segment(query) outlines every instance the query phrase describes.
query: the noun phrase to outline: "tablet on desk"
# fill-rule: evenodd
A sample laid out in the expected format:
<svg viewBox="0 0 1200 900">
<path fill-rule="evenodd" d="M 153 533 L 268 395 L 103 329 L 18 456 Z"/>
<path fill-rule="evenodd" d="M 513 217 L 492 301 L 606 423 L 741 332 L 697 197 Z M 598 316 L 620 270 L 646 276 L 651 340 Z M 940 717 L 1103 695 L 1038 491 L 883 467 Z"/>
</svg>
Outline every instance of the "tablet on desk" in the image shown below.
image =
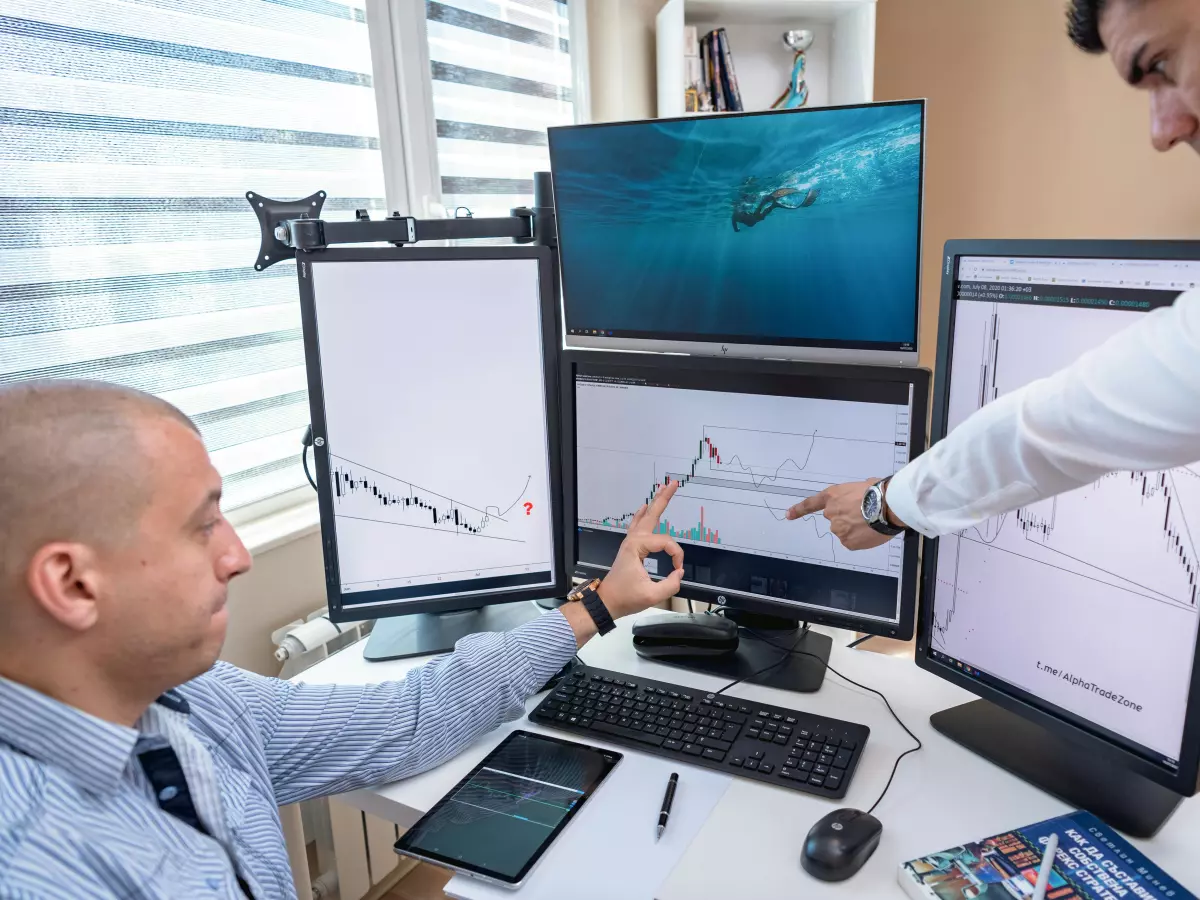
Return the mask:
<svg viewBox="0 0 1200 900">
<path fill-rule="evenodd" d="M 621 753 L 524 731 L 513 732 L 394 844 L 397 852 L 510 888 L 519 887 L 551 844 L 621 759 Z"/>
</svg>

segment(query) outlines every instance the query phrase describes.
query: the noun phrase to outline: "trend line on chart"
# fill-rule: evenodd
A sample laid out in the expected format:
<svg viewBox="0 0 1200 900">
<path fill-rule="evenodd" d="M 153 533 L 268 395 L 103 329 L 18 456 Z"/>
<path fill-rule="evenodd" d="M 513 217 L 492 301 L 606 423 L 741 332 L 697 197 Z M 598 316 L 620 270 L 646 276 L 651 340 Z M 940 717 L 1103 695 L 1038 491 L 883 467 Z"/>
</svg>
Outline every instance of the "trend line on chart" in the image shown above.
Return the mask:
<svg viewBox="0 0 1200 900">
<path fill-rule="evenodd" d="M 336 510 L 360 496 L 376 507 L 406 516 L 412 521 L 405 523 L 397 522 L 390 518 L 355 517 L 388 524 L 405 524 L 452 533 L 480 536 L 496 522 L 507 523 L 505 516 L 524 496 L 531 481 L 529 476 L 520 494 L 503 512 L 497 505 L 479 509 L 400 478 L 343 458 L 330 457 L 335 460 L 331 472 Z M 390 487 L 382 478 L 393 483 Z"/>
</svg>

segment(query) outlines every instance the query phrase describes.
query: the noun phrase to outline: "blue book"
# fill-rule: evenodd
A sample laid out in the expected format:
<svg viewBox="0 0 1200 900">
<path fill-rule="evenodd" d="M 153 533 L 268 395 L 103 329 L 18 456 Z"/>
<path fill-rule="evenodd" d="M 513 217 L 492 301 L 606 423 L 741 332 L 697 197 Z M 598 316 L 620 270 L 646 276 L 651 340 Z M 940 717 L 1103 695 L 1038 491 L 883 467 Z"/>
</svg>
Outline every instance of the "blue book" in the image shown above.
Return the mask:
<svg viewBox="0 0 1200 900">
<path fill-rule="evenodd" d="M 1139 898 L 1143 900 L 1197 900 L 1196 896 L 1182 887 L 1112 829 L 1090 813 L 1079 811 L 902 863 L 897 877 L 909 896 L 918 900 L 1007 900 L 1033 896 L 1045 845 L 1052 833 L 1060 839 L 1046 898 L 1050 900 L 1110 900 L 1114 898 Z"/>
</svg>

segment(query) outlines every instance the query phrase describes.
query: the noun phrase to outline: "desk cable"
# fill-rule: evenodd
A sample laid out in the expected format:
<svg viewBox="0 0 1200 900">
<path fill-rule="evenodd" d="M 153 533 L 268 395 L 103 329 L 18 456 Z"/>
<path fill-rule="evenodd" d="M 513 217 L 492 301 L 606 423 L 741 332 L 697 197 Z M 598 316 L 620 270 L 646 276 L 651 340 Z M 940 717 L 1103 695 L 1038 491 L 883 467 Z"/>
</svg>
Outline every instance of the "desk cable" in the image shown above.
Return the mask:
<svg viewBox="0 0 1200 900">
<path fill-rule="evenodd" d="M 760 641 L 784 651 L 779 660 L 764 668 L 727 684 L 714 693 L 719 694 L 734 686 L 783 664 L 792 655 L 808 656 L 821 662 L 827 670 L 848 683 L 874 694 L 883 700 L 889 712 L 907 735 L 915 742 L 916 746 L 905 751 L 897 757 L 887 783 L 878 798 L 867 811 L 869 815 L 877 808 L 884 798 L 894 779 L 901 761 L 909 755 L 917 752 L 923 748 L 922 742 L 904 723 L 896 713 L 885 695 L 881 692 L 851 679 L 832 667 L 827 661 L 816 655 L 796 648 L 809 631 L 809 626 L 806 622 L 800 630 L 800 634 L 790 647 L 781 646 L 758 632 L 744 626 L 744 630 Z"/>
</svg>

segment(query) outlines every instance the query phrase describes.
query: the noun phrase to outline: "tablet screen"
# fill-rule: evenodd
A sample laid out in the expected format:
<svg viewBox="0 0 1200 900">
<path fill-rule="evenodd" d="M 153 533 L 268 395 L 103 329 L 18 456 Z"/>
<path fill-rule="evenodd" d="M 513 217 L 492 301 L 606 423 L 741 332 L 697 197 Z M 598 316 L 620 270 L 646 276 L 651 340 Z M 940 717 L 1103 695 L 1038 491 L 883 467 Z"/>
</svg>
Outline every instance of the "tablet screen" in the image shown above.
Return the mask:
<svg viewBox="0 0 1200 900">
<path fill-rule="evenodd" d="M 620 759 L 620 753 L 517 730 L 399 839 L 396 851 L 511 884 L 520 883 L 533 865 Z"/>
</svg>

